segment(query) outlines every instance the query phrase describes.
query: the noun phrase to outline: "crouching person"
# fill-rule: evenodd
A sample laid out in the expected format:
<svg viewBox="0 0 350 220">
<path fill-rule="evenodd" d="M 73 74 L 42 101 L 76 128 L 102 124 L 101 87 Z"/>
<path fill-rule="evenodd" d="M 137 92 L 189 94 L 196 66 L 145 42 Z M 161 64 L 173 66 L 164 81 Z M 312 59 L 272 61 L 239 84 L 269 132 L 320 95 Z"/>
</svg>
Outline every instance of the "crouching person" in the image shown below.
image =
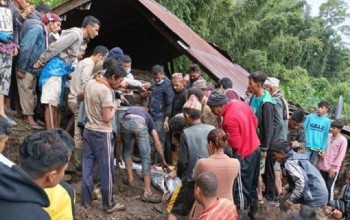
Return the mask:
<svg viewBox="0 0 350 220">
<path fill-rule="evenodd" d="M 144 193 L 140 200 L 147 202 L 152 202 L 157 203 L 161 202 L 161 197 L 156 195 L 152 193 L 151 189 L 150 172 L 150 151 L 151 149 L 149 135 L 150 134 L 154 142 L 156 148 L 162 160 L 163 166 L 167 167 L 164 157 L 162 146 L 159 140 L 158 134 L 155 129 L 155 125 L 153 120 L 151 116 L 141 107 L 130 107 L 126 112 L 123 118 L 120 123 L 124 157 L 128 178 L 123 180 L 124 184 L 132 186 L 135 186 L 132 170 L 132 154 L 133 156 L 132 141 L 134 137 L 140 153 L 142 166 L 142 173 L 144 180 Z"/>
<path fill-rule="evenodd" d="M 19 166 L 9 163 L 0 163 L 0 219 L 12 220 L 23 219 L 34 220 L 41 219 L 39 220 L 51 219 L 51 216 L 42 208 L 50 206 L 50 199 L 43 189 L 57 186 L 64 177 L 64 173 L 68 165 L 70 154 L 69 148 L 61 137 L 57 132 L 43 131 L 26 137 L 20 147 L 20 159 Z"/>
<path fill-rule="evenodd" d="M 327 204 L 328 198 L 328 191 L 325 183 L 319 171 L 312 165 L 307 157 L 303 154 L 296 153 L 295 151 L 290 148 L 288 141 L 281 141 L 281 140 L 272 144 L 270 149 L 274 160 L 280 162 L 282 170 L 285 169 L 285 172 L 282 172 L 286 175 L 289 185 L 289 191 L 282 200 L 281 198 L 280 205 L 281 209 L 288 210 L 292 205 L 297 203 L 300 204 L 300 213 L 298 219 L 306 219 L 304 220 L 316 219 L 316 213 L 317 209 Z"/>
</svg>

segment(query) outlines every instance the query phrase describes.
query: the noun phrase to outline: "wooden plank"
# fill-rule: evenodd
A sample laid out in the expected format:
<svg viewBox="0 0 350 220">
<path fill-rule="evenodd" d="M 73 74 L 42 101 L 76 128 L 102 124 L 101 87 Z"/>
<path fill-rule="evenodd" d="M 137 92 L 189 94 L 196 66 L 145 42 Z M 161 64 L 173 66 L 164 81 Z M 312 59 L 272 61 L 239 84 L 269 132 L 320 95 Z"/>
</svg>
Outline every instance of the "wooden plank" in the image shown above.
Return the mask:
<svg viewBox="0 0 350 220">
<path fill-rule="evenodd" d="M 53 9 L 53 10 L 56 14 L 60 16 L 82 5 L 91 1 L 93 0 L 70 0 L 60 5 Z"/>
</svg>

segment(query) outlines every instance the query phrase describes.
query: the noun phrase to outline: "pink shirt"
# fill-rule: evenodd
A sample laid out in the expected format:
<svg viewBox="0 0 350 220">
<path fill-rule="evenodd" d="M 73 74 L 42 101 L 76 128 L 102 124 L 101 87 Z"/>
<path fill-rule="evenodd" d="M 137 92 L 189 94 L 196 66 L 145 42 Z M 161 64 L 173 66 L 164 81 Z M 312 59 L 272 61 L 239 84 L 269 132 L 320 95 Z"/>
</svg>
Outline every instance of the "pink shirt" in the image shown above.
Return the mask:
<svg viewBox="0 0 350 220">
<path fill-rule="evenodd" d="M 332 134 L 329 134 L 328 139 L 327 150 L 326 150 L 324 158 L 321 158 L 318 164 L 318 168 L 323 171 L 327 171 L 332 167 L 330 166 L 334 166 L 336 167 L 336 171 L 339 172 L 341 165 L 346 153 L 347 147 L 347 140 L 344 136 L 340 135 L 336 137 L 333 137 Z"/>
</svg>

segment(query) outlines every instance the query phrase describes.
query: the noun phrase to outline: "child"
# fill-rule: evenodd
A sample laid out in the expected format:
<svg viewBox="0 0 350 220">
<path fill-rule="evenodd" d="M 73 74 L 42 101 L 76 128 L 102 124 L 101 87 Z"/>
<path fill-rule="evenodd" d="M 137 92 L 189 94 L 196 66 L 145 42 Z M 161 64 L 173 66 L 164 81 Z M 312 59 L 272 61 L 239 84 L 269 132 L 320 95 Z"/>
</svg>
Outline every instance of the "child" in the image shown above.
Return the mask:
<svg viewBox="0 0 350 220">
<path fill-rule="evenodd" d="M 344 125 L 340 120 L 334 120 L 331 124 L 331 132 L 328 137 L 328 142 L 327 149 L 325 153 L 321 158 L 318 164 L 318 168 L 326 183 L 329 194 L 329 199 L 333 201 L 334 191 L 334 186 L 343 160 L 346 154 L 347 146 L 347 139 L 340 133 Z"/>
<path fill-rule="evenodd" d="M 305 154 L 315 167 L 318 161 L 319 157 L 323 157 L 327 147 L 328 135 L 330 127 L 330 121 L 326 114 L 328 111 L 330 105 L 328 101 L 324 100 L 319 102 L 317 111 L 308 115 L 304 123 L 304 126 L 306 138 L 306 145 Z"/>
</svg>

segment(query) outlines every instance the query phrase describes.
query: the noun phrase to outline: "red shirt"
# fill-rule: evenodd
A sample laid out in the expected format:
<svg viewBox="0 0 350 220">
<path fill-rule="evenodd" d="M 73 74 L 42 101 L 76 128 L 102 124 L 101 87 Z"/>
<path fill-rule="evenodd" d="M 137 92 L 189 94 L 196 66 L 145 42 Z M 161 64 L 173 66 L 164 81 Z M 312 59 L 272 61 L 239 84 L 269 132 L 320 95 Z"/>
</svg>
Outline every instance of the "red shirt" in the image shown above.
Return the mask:
<svg viewBox="0 0 350 220">
<path fill-rule="evenodd" d="M 238 100 L 232 100 L 223 108 L 222 113 L 223 118 L 222 127 L 225 132 L 228 133 L 228 143 L 232 149 L 236 152 L 241 155 L 242 159 L 248 156 L 252 153 L 259 147 L 260 143 L 257 133 L 258 120 L 249 105 L 242 101 Z"/>
<path fill-rule="evenodd" d="M 199 220 L 237 220 L 238 217 L 236 208 L 234 204 L 229 200 L 225 198 L 217 198 L 217 201 L 210 207 L 204 210 L 200 213 Z"/>
</svg>

